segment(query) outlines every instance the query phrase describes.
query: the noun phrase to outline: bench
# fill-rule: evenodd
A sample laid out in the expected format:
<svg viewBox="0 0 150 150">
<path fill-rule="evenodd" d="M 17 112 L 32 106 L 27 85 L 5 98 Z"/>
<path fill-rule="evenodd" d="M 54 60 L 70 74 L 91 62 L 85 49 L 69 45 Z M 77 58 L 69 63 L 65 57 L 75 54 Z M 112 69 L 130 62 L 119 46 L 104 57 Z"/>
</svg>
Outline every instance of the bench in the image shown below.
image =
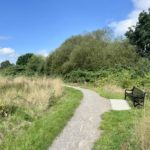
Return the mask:
<svg viewBox="0 0 150 150">
<path fill-rule="evenodd" d="M 144 106 L 144 104 L 145 92 L 144 92 L 141 90 L 135 87 L 134 87 L 130 90 L 126 89 L 125 92 L 125 98 L 126 100 L 127 96 L 131 98 L 133 102 L 134 107 L 139 106 L 137 105 L 142 106 Z"/>
</svg>

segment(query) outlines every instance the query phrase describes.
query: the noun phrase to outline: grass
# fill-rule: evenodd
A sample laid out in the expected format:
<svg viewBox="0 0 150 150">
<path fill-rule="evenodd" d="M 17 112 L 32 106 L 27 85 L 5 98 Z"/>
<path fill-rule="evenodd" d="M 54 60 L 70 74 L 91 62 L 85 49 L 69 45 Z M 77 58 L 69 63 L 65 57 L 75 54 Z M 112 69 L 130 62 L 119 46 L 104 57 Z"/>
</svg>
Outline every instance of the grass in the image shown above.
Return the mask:
<svg viewBox="0 0 150 150">
<path fill-rule="evenodd" d="M 0 99 L 0 104 L 1 106 L 14 105 L 20 107 L 24 106 L 27 110 L 32 111 L 32 110 L 37 111 L 41 111 L 45 110 L 51 101 L 55 98 L 62 96 L 63 92 L 63 84 L 61 80 L 60 79 L 40 78 L 27 78 L 23 77 L 11 78 L 2 78 L 1 76 L 0 81 L 0 88 L 1 92 Z"/>
<path fill-rule="evenodd" d="M 102 131 L 102 136 L 97 140 L 93 148 L 93 150 L 149 150 L 150 148 L 150 125 L 149 127 L 150 121 L 150 88 L 149 84 L 144 85 L 146 86 L 137 86 L 141 89 L 144 89 L 147 93 L 147 95 L 145 99 L 145 105 L 144 109 L 141 109 L 133 108 L 133 104 L 130 99 L 128 102 L 132 108 L 133 109 L 126 111 L 112 111 L 108 112 L 103 115 L 103 120 L 101 124 L 100 128 L 103 132 Z M 108 99 L 124 99 L 124 90 L 126 90 L 118 85 L 122 84 L 120 80 L 118 82 L 114 81 L 107 81 L 103 83 L 101 78 L 101 80 L 96 82 L 97 83 L 91 83 L 81 84 L 82 87 L 89 88 L 96 91 L 97 92 L 102 96 Z M 129 90 L 132 86 L 131 83 L 130 85 L 129 83 Z M 146 83 L 149 83 L 149 80 L 147 78 Z M 135 85 L 136 81 L 134 81 L 133 85 Z"/>
<path fill-rule="evenodd" d="M 132 149 L 137 150 L 149 150 L 150 148 L 150 140 L 149 142 L 150 136 L 150 125 L 149 127 L 150 123 L 150 101 L 148 101 L 148 98 L 145 105 L 145 107 L 142 112 L 142 117 L 139 119 L 137 119 L 135 127 L 135 134 L 133 134 L 132 143 L 131 142 Z M 132 144 L 133 143 L 135 144 Z"/>
<path fill-rule="evenodd" d="M 14 78 L 8 77 L 0 77 L 0 89 L 1 93 L 0 98 L 0 143 L 3 143 L 10 135 L 14 136 L 14 137 L 19 135 L 32 125 L 34 122 L 45 114 L 45 112 L 55 105 L 59 99 L 64 94 L 63 89 L 63 84 L 61 80 L 60 79 L 42 78 L 36 78 L 18 77 Z"/>
<path fill-rule="evenodd" d="M 108 112 L 103 115 L 103 120 L 100 128 L 103 130 L 103 133 L 101 138 L 96 142 L 94 147 L 93 150 L 128 150 L 129 146 L 129 138 L 130 140 L 133 132 L 134 132 L 134 128 L 135 122 L 134 122 L 136 115 L 135 111 L 133 110 L 129 111 L 112 111 Z"/>
<path fill-rule="evenodd" d="M 131 104 L 132 109 L 128 111 L 112 111 L 108 112 L 103 115 L 103 120 L 101 125 L 100 128 L 103 132 L 101 138 L 98 139 L 95 144 L 93 148 L 93 150 L 146 150 L 150 149 L 150 141 L 149 143 L 150 135 L 150 129 L 149 125 L 150 121 L 150 102 L 147 97 L 145 101 L 146 101 L 144 109 L 137 109 L 132 107 L 133 105 L 132 106 Z M 107 84 L 105 86 L 99 87 L 95 87 L 94 89 L 102 96 L 109 99 L 120 99 L 124 98 L 124 90 L 119 87 L 119 86 Z"/>
<path fill-rule="evenodd" d="M 135 116 L 134 111 L 130 110 L 132 111 L 113 111 L 107 112 L 103 115 L 102 119 L 103 117 L 102 125 L 101 123 L 100 129 L 104 131 L 103 132 L 102 135 L 100 139 L 98 139 L 93 148 L 93 150 L 121 150 L 126 148 L 124 147 L 128 147 L 128 138 L 130 138 L 134 126 L 134 122 L 133 121 Z M 123 99 L 124 95 L 123 94 L 123 89 L 115 85 L 105 84 L 107 85 L 105 85 L 101 87 L 96 87 L 95 90 L 102 96 L 108 99 Z"/>
<path fill-rule="evenodd" d="M 95 89 L 101 96 L 106 98 L 109 99 L 124 99 L 124 90 L 118 86 L 114 85 L 111 85 L 110 84 L 100 87 L 96 87 Z"/>
<path fill-rule="evenodd" d="M 54 139 L 60 132 L 64 127 L 69 119 L 70 119 L 74 112 L 76 107 L 78 106 L 82 97 L 81 91 L 80 93 L 79 91 L 69 88 L 65 88 L 65 92 L 66 94 L 62 97 L 60 99 L 54 107 L 46 112 L 40 119 L 38 119 L 29 127 L 19 135 L 14 135 L 8 134 L 3 142 L 0 146 L 0 149 L 5 149 L 5 150 L 9 149 L 14 150 L 43 150 L 48 148 L 52 143 L 52 142 Z"/>
<path fill-rule="evenodd" d="M 13 78 L 9 77 L 0 77 L 0 88 L 1 92 L 0 99 L 0 149 L 5 150 L 9 149 L 13 150 L 24 150 L 35 149 L 33 150 L 47 149 L 54 139 L 60 132 L 63 128 L 72 115 L 75 109 L 79 104 L 82 97 L 81 92 L 73 89 L 68 88 L 64 88 L 62 80 L 58 79 L 53 79 L 44 77 L 40 78 L 32 77 L 34 78 L 20 77 Z"/>
</svg>

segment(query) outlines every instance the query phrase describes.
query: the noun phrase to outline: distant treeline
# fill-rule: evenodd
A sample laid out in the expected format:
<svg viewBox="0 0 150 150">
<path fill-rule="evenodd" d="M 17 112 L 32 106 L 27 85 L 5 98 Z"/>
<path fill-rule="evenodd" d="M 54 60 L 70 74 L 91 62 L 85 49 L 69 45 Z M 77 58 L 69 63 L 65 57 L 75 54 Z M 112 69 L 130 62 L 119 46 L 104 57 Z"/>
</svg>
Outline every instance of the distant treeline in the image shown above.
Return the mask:
<svg viewBox="0 0 150 150">
<path fill-rule="evenodd" d="M 110 31 L 105 29 L 103 30 L 98 30 L 84 35 L 80 35 L 74 36 L 68 39 L 57 49 L 47 57 L 40 56 L 30 53 L 19 56 L 17 60 L 16 65 L 11 64 L 8 60 L 1 63 L 1 72 L 7 75 L 57 75 L 66 76 L 76 71 L 81 73 L 81 71 L 88 71 L 97 72 L 97 71 L 111 68 L 134 69 L 138 67 L 140 69 L 144 69 L 140 66 L 143 64 L 145 68 L 149 66 L 149 59 L 143 58 L 135 51 L 133 46 L 129 43 L 127 39 L 121 40 L 122 39 L 116 40 L 112 39 Z"/>
<path fill-rule="evenodd" d="M 122 69 L 133 70 L 138 72 L 138 74 L 144 74 L 150 71 L 150 37 L 149 39 L 150 31 L 149 29 L 150 25 L 150 11 L 148 12 L 142 12 L 139 16 L 139 21 L 134 28 L 129 28 L 129 31 L 125 34 L 127 38 L 119 39 L 114 39 L 114 38 L 110 29 L 103 29 L 84 34 L 80 35 L 74 36 L 68 39 L 58 48 L 47 57 L 40 56 L 30 53 L 19 56 L 17 60 L 16 65 L 11 64 L 8 60 L 1 63 L 1 73 L 7 75 L 40 75 L 61 76 L 69 79 L 70 77 L 72 78 L 75 76 L 92 76 L 95 71 L 94 76 L 98 76 L 97 73 L 102 74 L 99 72 L 106 70 L 118 70 Z"/>
</svg>

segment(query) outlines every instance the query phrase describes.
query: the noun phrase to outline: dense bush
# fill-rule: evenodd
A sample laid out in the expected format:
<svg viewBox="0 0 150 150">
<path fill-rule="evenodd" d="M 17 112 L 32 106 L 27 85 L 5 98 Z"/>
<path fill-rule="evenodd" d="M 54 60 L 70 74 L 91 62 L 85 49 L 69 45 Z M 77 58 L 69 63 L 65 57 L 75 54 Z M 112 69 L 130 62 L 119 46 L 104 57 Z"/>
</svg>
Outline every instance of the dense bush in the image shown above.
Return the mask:
<svg viewBox="0 0 150 150">
<path fill-rule="evenodd" d="M 45 74 L 45 67 L 46 63 L 45 65 L 46 61 L 45 63 L 45 58 L 41 56 L 39 56 L 33 55 L 30 60 L 27 64 L 26 69 L 28 75 L 30 75 L 39 74 L 37 75 Z"/>
<path fill-rule="evenodd" d="M 7 60 L 0 63 L 0 69 L 8 68 L 9 67 L 13 65 L 14 64 L 11 64 L 9 60 Z"/>
<path fill-rule="evenodd" d="M 27 63 L 28 63 L 30 59 L 34 54 L 30 53 L 28 53 L 23 55 L 22 55 L 18 57 L 16 64 L 19 65 L 27 65 Z"/>
<path fill-rule="evenodd" d="M 75 70 L 97 71 L 102 69 L 103 68 L 112 68 L 117 66 L 118 67 L 124 68 L 133 67 L 137 66 L 138 63 L 140 58 L 136 53 L 131 45 L 125 40 L 111 40 L 105 37 L 109 37 L 108 32 L 97 31 L 94 32 L 83 35 L 76 36 L 72 37 L 66 41 L 55 51 L 52 54 L 51 53 L 47 59 L 47 73 L 50 74 L 61 74 L 65 75 L 74 71 Z"/>
<path fill-rule="evenodd" d="M 134 51 L 134 47 L 130 45 L 127 40 L 114 40 L 110 31 L 111 30 L 100 30 L 81 35 L 74 36 L 68 39 L 58 48 L 47 57 L 47 58 L 29 53 L 20 56 L 17 61 L 17 64 L 8 67 L 3 69 L 1 69 L 1 73 L 5 75 L 41 75 L 60 76 L 64 77 L 66 81 L 79 82 L 94 82 L 98 78 L 104 78 L 111 75 L 111 74 L 115 74 L 122 77 L 122 86 L 127 88 L 128 84 L 128 80 L 133 79 L 140 77 L 143 77 L 150 72 L 150 62 L 148 59 L 142 58 Z M 130 79 L 128 79 L 123 75 L 119 74 L 123 70 L 130 70 Z"/>
</svg>

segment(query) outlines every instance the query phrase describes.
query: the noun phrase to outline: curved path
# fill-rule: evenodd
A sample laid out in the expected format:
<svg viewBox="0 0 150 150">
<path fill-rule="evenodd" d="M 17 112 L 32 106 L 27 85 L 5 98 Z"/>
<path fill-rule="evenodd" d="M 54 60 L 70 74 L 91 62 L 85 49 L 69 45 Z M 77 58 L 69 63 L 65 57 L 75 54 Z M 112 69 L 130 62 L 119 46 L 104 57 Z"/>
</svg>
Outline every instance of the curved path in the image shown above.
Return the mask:
<svg viewBox="0 0 150 150">
<path fill-rule="evenodd" d="M 49 149 L 50 150 L 91 150 L 93 146 L 95 141 L 100 137 L 101 132 L 99 129 L 100 124 L 101 120 L 101 115 L 105 112 L 111 109 L 110 101 L 107 100 L 101 97 L 95 92 L 87 89 L 77 88 L 75 88 L 83 92 L 84 97 L 79 106 L 76 110 L 73 117 L 71 119 L 66 126 L 59 136 L 55 139 L 52 145 Z"/>
</svg>

